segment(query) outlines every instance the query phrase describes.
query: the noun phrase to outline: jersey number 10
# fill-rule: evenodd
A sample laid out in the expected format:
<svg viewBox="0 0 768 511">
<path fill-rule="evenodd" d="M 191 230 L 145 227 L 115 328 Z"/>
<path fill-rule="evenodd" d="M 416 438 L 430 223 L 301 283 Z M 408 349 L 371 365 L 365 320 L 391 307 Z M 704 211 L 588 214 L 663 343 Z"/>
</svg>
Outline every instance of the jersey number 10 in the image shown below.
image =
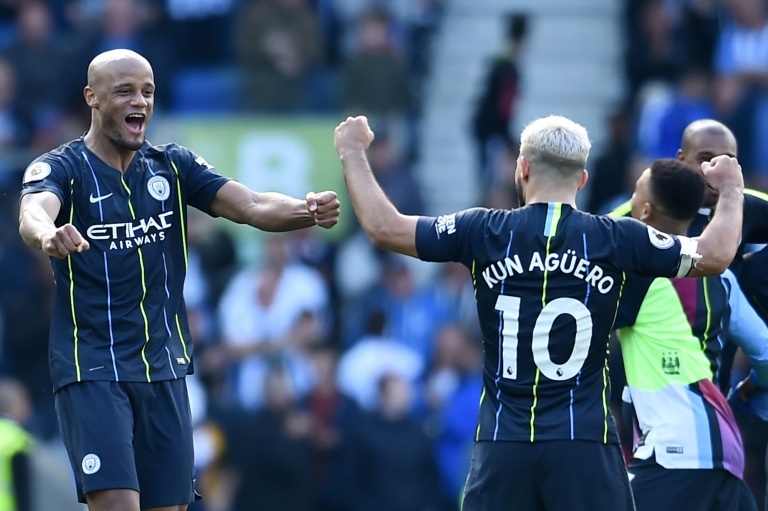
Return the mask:
<svg viewBox="0 0 768 511">
<path fill-rule="evenodd" d="M 552 380 L 567 380 L 577 375 L 585 362 L 591 342 L 593 329 L 591 313 L 583 303 L 572 298 L 558 298 L 546 304 L 537 317 L 533 331 L 531 345 L 534 363 L 544 376 Z M 513 296 L 499 295 L 495 308 L 502 313 L 502 337 L 501 341 L 502 371 L 504 378 L 515 380 L 518 374 L 518 336 L 521 298 Z M 553 362 L 549 349 L 550 333 L 556 319 L 563 314 L 568 314 L 577 322 L 573 350 L 567 361 L 561 364 Z"/>
</svg>

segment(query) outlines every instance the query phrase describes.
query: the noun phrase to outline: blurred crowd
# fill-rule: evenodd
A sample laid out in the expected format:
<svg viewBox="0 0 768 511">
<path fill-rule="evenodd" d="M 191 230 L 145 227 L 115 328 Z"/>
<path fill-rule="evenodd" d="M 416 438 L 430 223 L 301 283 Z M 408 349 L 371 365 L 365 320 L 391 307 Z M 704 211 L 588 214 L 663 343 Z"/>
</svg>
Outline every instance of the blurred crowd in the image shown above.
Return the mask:
<svg viewBox="0 0 768 511">
<path fill-rule="evenodd" d="M 768 155 L 761 144 L 768 136 L 768 3 L 764 0 L 624 0 L 623 21 L 624 46 L 623 73 L 626 86 L 623 95 L 605 119 L 607 136 L 590 158 L 590 180 L 585 195 L 589 198 L 581 206 L 590 212 L 605 213 L 629 198 L 640 173 L 656 158 L 676 156 L 684 127 L 697 118 L 715 118 L 732 129 L 739 143 L 739 156 L 747 185 L 760 190 L 768 189 Z M 504 205 L 514 190 L 513 176 L 517 139 L 516 107 L 524 96 L 525 72 L 521 67 L 530 23 L 524 13 L 509 17 L 503 48 L 489 64 L 485 81 L 471 121 L 472 134 L 477 147 L 479 175 L 485 185 L 485 202 L 490 205 Z"/>
<path fill-rule="evenodd" d="M 206 216 L 191 214 L 189 271 L 185 295 L 195 342 L 195 375 L 188 379 L 193 408 L 199 489 L 206 497 L 190 509 L 213 511 L 242 511 L 259 509 L 389 511 L 455 511 L 468 465 L 481 385 L 482 355 L 470 276 L 460 264 L 429 265 L 376 250 L 356 227 L 341 242 L 330 242 L 310 230 L 265 237 L 261 259 L 244 262 L 230 231 Z M 0 267 L 13 270 L 0 272 L 0 375 L 22 382 L 28 406 L 18 419 L 42 443 L 58 438 L 46 353 L 53 285 L 48 260 L 24 246 L 15 230 L 21 171 L 39 154 L 83 134 L 89 114 L 81 95 L 89 60 L 101 51 L 124 46 L 144 54 L 154 66 L 157 84 L 156 115 L 223 113 L 263 115 L 366 114 L 374 119 L 377 137 L 369 152 L 372 168 L 386 193 L 404 214 L 425 213 L 423 194 L 412 168 L 418 159 L 419 121 L 431 57 L 430 43 L 442 17 L 440 0 L 0 0 L 0 223 Z M 591 160 L 588 211 L 605 212 L 629 197 L 638 172 L 653 158 L 675 156 L 684 126 L 696 118 L 713 117 L 725 121 L 738 136 L 742 166 L 749 184 L 768 186 L 768 154 L 759 149 L 768 132 L 768 9 L 764 0 L 626 0 L 626 96 L 608 118 L 610 138 Z M 505 44 L 490 62 L 466 135 L 477 143 L 477 169 L 485 206 L 515 207 L 514 179 L 517 134 L 512 130 L 525 72 L 520 62 L 531 20 L 519 13 L 508 18 Z"/>
</svg>

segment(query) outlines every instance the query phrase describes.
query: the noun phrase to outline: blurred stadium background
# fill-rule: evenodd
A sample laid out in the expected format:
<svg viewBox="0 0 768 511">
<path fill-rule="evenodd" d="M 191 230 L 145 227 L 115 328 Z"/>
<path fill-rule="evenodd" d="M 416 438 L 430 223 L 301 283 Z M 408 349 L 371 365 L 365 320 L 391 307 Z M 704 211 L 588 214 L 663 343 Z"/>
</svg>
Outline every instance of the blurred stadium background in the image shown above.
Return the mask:
<svg viewBox="0 0 768 511">
<path fill-rule="evenodd" d="M 101 51 L 125 46 L 144 54 L 155 67 L 157 96 L 149 140 L 154 143 L 177 141 L 203 156 L 221 172 L 260 190 L 276 190 L 302 197 L 306 190 L 335 189 L 344 197 L 343 177 L 332 144 L 333 127 L 347 115 L 368 114 L 378 137 L 370 151 L 371 165 L 386 192 L 404 213 L 443 214 L 472 206 L 515 207 L 513 180 L 517 135 L 526 122 L 547 113 L 569 116 L 589 129 L 594 146 L 589 165 L 591 179 L 579 206 L 592 212 L 605 212 L 629 197 L 636 176 L 654 157 L 674 157 L 684 125 L 699 117 L 717 117 L 737 134 L 747 183 L 761 190 L 768 184 L 768 152 L 761 147 L 768 131 L 768 18 L 764 0 L 9 0 L 0 2 L 0 377 L 21 381 L 24 390 L 0 393 L 0 413 L 19 419 L 34 436 L 35 509 L 78 510 L 69 468 L 58 437 L 46 356 L 52 282 L 48 260 L 24 247 L 16 231 L 21 174 L 31 159 L 85 132 L 90 117 L 81 95 L 89 60 Z M 212 511 L 456 511 L 468 463 L 480 390 L 480 348 L 471 283 L 464 267 L 427 265 L 374 251 L 359 229 L 347 200 L 338 229 L 268 236 L 195 215 L 190 230 L 190 271 L 185 292 L 195 334 L 197 374 L 189 380 L 196 426 L 198 485 L 206 498 L 189 509 Z"/>
</svg>

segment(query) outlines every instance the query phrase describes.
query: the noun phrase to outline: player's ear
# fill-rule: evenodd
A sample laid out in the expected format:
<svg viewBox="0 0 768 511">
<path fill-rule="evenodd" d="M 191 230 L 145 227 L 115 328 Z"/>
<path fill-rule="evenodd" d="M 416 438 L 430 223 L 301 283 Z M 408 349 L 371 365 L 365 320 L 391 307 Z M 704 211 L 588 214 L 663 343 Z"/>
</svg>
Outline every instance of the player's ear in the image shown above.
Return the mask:
<svg viewBox="0 0 768 511">
<path fill-rule="evenodd" d="M 588 181 L 589 176 L 588 171 L 584 169 L 581 176 L 577 190 L 581 190 L 586 184 Z"/>
<path fill-rule="evenodd" d="M 86 86 L 83 91 L 86 102 L 89 107 L 94 108 L 98 106 L 98 102 L 97 97 L 95 92 L 91 86 Z"/>
<path fill-rule="evenodd" d="M 518 165 L 520 169 L 520 176 L 522 180 L 527 181 L 530 175 L 530 163 L 524 156 L 520 155 L 518 158 Z"/>
<path fill-rule="evenodd" d="M 646 224 L 653 216 L 653 208 L 652 204 L 646 201 L 642 206 L 639 219 Z"/>
</svg>

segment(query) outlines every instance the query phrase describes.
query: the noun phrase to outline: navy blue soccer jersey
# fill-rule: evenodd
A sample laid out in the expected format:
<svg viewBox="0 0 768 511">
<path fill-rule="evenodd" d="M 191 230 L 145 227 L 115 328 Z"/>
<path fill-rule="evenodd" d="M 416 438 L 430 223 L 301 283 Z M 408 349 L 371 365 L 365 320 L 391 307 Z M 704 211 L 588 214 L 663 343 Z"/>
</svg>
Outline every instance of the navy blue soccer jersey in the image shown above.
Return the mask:
<svg viewBox="0 0 768 511">
<path fill-rule="evenodd" d="M 535 203 L 517 210 L 472 209 L 445 216 L 419 218 L 416 236 L 416 250 L 423 261 L 459 261 L 471 270 L 484 346 L 484 384 L 475 440 L 541 441 L 569 439 L 613 443 L 619 442 L 609 410 L 608 342 L 628 272 L 658 276 L 684 276 L 693 264 L 683 252 L 680 240 L 631 219 L 615 220 L 588 214 L 561 203 Z"/>
<path fill-rule="evenodd" d="M 88 149 L 81 138 L 43 155 L 30 165 L 24 175 L 22 195 L 45 191 L 53 192 L 62 203 L 55 225 L 70 223 L 90 242 L 90 250 L 61 259 L 51 258 L 56 287 L 50 337 L 49 362 L 55 390 L 76 381 L 99 380 L 147 382 L 180 378 L 191 372 L 192 346 L 183 297 L 183 289 L 187 266 L 187 205 L 192 206 L 210 214 L 210 205 L 216 193 L 227 180 L 191 151 L 175 144 L 154 147 L 145 142 L 124 174 L 109 166 Z"/>
</svg>

